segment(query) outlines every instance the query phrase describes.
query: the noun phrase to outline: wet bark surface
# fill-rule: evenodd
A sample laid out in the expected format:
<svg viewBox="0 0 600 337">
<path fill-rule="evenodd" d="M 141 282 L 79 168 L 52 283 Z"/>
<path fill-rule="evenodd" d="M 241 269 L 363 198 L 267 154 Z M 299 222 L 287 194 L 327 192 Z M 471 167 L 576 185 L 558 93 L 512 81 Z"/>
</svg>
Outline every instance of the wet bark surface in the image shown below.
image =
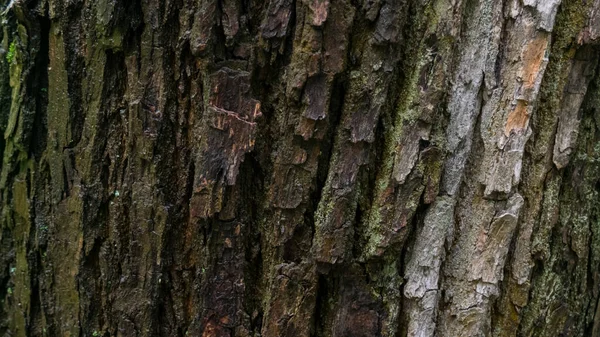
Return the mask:
<svg viewBox="0 0 600 337">
<path fill-rule="evenodd" d="M 243 0 L 97 0 L 3 0 L 1 5 L 0 74 L 0 336 L 600 336 L 600 0 L 561 0 Z"/>
</svg>

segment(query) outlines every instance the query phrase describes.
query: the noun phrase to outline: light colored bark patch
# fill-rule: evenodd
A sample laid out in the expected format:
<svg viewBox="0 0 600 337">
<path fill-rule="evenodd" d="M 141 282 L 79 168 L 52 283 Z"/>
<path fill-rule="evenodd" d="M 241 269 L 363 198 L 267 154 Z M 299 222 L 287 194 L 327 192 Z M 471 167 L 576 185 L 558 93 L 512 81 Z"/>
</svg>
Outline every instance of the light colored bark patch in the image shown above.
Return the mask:
<svg viewBox="0 0 600 337">
<path fill-rule="evenodd" d="M 320 26 L 326 21 L 328 14 L 329 4 L 328 0 L 323 1 L 315 0 L 309 5 L 310 10 L 311 9 L 313 14 L 312 25 L 316 26 Z"/>
<path fill-rule="evenodd" d="M 521 77 L 524 82 L 524 88 L 525 90 L 533 88 L 541 68 L 547 48 L 548 40 L 544 33 L 540 35 L 529 43 L 525 48 L 522 58 L 523 66 L 520 73 Z"/>
<path fill-rule="evenodd" d="M 529 115 L 527 110 L 528 103 L 522 100 L 518 100 L 515 108 L 511 112 L 508 117 L 507 124 L 506 123 L 504 134 L 508 137 L 513 130 L 518 131 L 516 130 L 521 130 L 525 128 L 529 119 Z"/>
</svg>

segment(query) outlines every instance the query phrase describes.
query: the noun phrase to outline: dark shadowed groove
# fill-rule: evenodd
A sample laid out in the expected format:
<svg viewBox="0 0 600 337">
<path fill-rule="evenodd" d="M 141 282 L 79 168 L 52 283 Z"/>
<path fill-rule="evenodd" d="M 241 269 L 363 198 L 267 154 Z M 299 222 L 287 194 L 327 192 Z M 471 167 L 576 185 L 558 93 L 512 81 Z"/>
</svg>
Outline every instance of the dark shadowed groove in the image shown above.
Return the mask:
<svg viewBox="0 0 600 337">
<path fill-rule="evenodd" d="M 64 36 L 65 58 L 65 68 L 67 75 L 67 89 L 70 103 L 69 108 L 69 120 L 67 124 L 70 130 L 70 137 L 65 145 L 66 148 L 74 148 L 81 140 L 85 120 L 84 103 L 85 102 L 82 91 L 82 82 L 85 75 L 85 60 L 82 54 L 82 44 L 83 32 L 85 28 L 82 24 L 84 15 L 84 2 L 73 2 L 66 9 L 67 13 L 65 25 L 70 28 L 63 31 Z"/>
<path fill-rule="evenodd" d="M 319 156 L 315 185 L 310 200 L 310 206 L 306 208 L 310 214 L 308 218 L 311 231 L 314 235 L 315 229 L 315 221 L 314 216 L 322 196 L 323 189 L 325 188 L 327 177 L 329 173 L 331 161 L 334 149 L 335 136 L 339 131 L 340 123 L 344 101 L 347 90 L 345 83 L 347 82 L 345 75 L 335 76 L 332 86 L 331 100 L 328 109 L 327 131 L 326 136 L 321 142 L 321 152 Z M 349 46 L 347 50 L 352 50 Z M 312 242 L 312 234 L 311 239 Z"/>
<path fill-rule="evenodd" d="M 317 337 L 324 336 L 325 326 L 328 322 L 324 319 L 329 315 L 329 298 L 334 294 L 330 294 L 332 289 L 329 289 L 329 283 L 326 275 L 318 274 L 318 281 L 316 297 L 317 302 L 315 311 L 314 316 L 314 327 L 313 334 L 311 334 L 311 337 Z"/>
<path fill-rule="evenodd" d="M 47 114 L 48 96 L 47 92 L 48 88 L 49 43 L 50 25 L 50 19 L 47 17 L 48 13 L 38 17 L 39 23 L 39 28 L 40 44 L 35 67 L 33 73 L 32 80 L 28 86 L 33 91 L 30 95 L 36 98 L 36 111 L 33 123 L 33 128 L 31 137 L 30 150 L 35 161 L 38 163 L 47 145 Z M 4 146 L 0 145 L 0 152 L 3 151 Z M 1 158 L 3 153 L 0 153 Z"/>
<path fill-rule="evenodd" d="M 262 326 L 263 310 L 261 300 L 264 296 L 264 290 L 261 283 L 261 276 L 265 271 L 263 267 L 263 257 L 260 243 L 263 235 L 260 230 L 260 223 L 257 219 L 261 219 L 262 213 L 261 207 L 264 203 L 266 197 L 265 184 L 266 174 L 253 153 L 245 155 L 244 162 L 240 165 L 239 184 L 241 188 L 240 195 L 240 200 L 243 200 L 240 212 L 240 221 L 244 223 L 244 231 L 239 239 L 244 240 L 242 249 L 244 256 L 243 277 L 245 285 L 245 290 L 244 294 L 240 294 L 243 299 L 243 310 L 249 319 L 247 328 L 252 332 L 257 334 L 261 332 Z"/>
<path fill-rule="evenodd" d="M 30 152 L 29 157 L 35 161 L 39 161 L 46 146 L 47 131 L 46 126 L 46 112 L 48 100 L 47 91 L 48 86 L 49 42 L 49 34 L 50 22 L 46 15 L 36 16 L 37 22 L 31 36 L 36 43 L 37 47 L 32 73 L 27 77 L 27 94 L 35 100 L 35 113 L 33 117 L 32 128 L 28 146 Z M 38 236 L 35 205 L 33 202 L 29 209 L 29 218 L 30 226 L 26 249 L 29 273 L 29 286 L 31 290 L 29 301 L 29 321 L 26 328 L 29 335 L 41 335 L 42 329 L 42 302 L 38 274 L 43 271 L 37 237 Z M 37 172 L 27 171 L 26 181 L 27 185 L 27 199 L 36 201 L 36 188 L 32 179 L 37 179 Z M 5 147 L 0 143 L 0 147 Z"/>
<path fill-rule="evenodd" d="M 39 283 L 39 278 L 32 276 L 36 273 L 38 273 L 42 270 L 41 265 L 41 259 L 40 252 L 36 250 L 31 252 L 36 255 L 34 257 L 35 260 L 30 262 L 30 266 L 34 266 L 31 278 L 30 316 L 30 321 L 28 326 L 27 335 L 30 336 L 38 336 L 42 335 L 43 329 L 43 313 L 42 302 Z"/>
</svg>

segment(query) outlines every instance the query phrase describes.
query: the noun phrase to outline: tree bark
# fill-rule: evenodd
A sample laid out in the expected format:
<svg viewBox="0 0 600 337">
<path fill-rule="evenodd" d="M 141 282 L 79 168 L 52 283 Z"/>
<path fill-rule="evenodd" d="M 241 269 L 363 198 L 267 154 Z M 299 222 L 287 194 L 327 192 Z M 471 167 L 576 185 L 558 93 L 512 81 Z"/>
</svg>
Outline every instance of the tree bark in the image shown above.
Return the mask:
<svg viewBox="0 0 600 337">
<path fill-rule="evenodd" d="M 146 0 L 1 0 L 0 87 L 0 336 L 412 336 L 600 336 L 600 0 Z"/>
</svg>

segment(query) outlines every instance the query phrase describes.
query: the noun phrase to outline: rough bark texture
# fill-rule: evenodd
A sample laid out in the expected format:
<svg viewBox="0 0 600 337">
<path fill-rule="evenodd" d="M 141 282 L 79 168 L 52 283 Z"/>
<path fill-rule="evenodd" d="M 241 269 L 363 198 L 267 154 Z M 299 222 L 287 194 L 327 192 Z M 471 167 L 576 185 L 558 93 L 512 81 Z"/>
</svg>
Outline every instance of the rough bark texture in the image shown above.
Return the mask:
<svg viewBox="0 0 600 337">
<path fill-rule="evenodd" d="M 2 0 L 0 59 L 0 335 L 7 336 L 492 336 L 600 336 L 600 0 L 94 0 Z"/>
</svg>

